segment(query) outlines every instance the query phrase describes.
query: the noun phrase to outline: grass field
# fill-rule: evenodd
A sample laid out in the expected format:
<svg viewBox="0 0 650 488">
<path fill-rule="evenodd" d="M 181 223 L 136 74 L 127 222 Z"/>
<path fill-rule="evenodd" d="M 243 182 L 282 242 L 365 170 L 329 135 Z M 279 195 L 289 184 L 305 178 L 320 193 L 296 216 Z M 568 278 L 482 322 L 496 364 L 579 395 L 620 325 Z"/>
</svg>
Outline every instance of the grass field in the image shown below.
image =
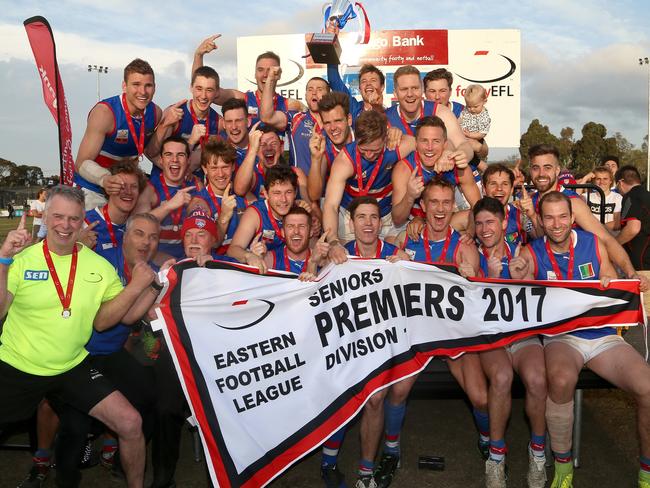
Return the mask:
<svg viewBox="0 0 650 488">
<path fill-rule="evenodd" d="M 0 220 L 0 245 L 4 240 L 9 231 L 15 229 L 19 224 L 20 218 L 16 217 L 11 220 L 3 216 Z M 33 218 L 31 217 L 27 217 L 26 224 L 26 228 L 31 231 Z"/>
</svg>

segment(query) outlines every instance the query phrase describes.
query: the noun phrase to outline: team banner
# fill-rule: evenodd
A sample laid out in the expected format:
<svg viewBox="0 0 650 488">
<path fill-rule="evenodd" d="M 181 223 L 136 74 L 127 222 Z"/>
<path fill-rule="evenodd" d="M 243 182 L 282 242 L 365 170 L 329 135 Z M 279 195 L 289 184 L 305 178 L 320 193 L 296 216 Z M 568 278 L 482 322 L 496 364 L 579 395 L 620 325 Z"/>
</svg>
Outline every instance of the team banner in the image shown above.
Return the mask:
<svg viewBox="0 0 650 488">
<path fill-rule="evenodd" d="M 63 184 L 72 185 L 74 172 L 74 162 L 72 154 L 72 136 L 70 118 L 63 85 L 58 68 L 55 43 L 52 30 L 47 20 L 39 15 L 25 20 L 24 24 L 35 59 L 39 75 L 42 81 L 44 102 L 50 111 L 57 125 L 59 134 L 60 166 L 60 180 Z"/>
<path fill-rule="evenodd" d="M 169 272 L 158 321 L 163 329 L 188 401 L 200 430 L 213 482 L 220 487 L 262 487 L 322 442 L 357 413 L 374 391 L 422 370 L 433 355 L 457 356 L 465 352 L 494 348 L 534 334 L 555 334 L 579 328 L 600 327 L 608 324 L 633 325 L 644 321 L 638 281 L 616 280 L 605 290 L 596 282 L 519 282 L 503 280 L 468 281 L 448 269 L 419 263 L 403 262 L 392 264 L 382 260 L 352 260 L 343 265 L 326 267 L 316 282 L 300 282 L 294 275 L 277 273 L 261 276 L 247 267 L 211 261 L 204 269 L 192 261 L 177 264 Z"/>
</svg>

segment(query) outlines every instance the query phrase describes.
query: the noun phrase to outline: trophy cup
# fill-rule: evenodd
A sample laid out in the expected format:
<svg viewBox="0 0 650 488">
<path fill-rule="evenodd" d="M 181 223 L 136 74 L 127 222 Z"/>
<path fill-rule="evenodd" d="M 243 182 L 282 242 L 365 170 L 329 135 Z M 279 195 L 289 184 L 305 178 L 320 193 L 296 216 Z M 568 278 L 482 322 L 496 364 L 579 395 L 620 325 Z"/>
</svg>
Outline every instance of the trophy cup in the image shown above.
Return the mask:
<svg viewBox="0 0 650 488">
<path fill-rule="evenodd" d="M 338 32 L 343 29 L 350 20 L 357 19 L 359 26 L 357 43 L 367 43 L 370 36 L 370 25 L 364 8 L 361 3 L 348 0 L 335 0 L 330 4 L 324 5 L 324 32 L 312 34 L 310 40 L 307 41 L 308 50 L 314 63 L 331 64 L 340 64 L 341 48 L 338 37 Z M 363 17 L 363 23 L 360 21 Z"/>
</svg>

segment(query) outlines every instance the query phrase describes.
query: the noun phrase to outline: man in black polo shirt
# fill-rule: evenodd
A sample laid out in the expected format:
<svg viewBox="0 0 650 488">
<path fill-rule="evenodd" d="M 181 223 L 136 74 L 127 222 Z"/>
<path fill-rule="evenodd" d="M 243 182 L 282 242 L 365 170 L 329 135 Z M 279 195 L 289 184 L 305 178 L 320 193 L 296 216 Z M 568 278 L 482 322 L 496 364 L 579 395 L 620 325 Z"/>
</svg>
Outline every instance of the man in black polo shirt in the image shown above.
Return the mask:
<svg viewBox="0 0 650 488">
<path fill-rule="evenodd" d="M 635 269 L 640 270 L 650 270 L 650 232 L 650 193 L 641 184 L 640 174 L 634 166 L 628 165 L 620 168 L 616 173 L 615 179 L 617 188 L 624 197 L 622 202 L 621 223 L 622 229 L 617 238 L 618 242 L 624 246 Z"/>
</svg>

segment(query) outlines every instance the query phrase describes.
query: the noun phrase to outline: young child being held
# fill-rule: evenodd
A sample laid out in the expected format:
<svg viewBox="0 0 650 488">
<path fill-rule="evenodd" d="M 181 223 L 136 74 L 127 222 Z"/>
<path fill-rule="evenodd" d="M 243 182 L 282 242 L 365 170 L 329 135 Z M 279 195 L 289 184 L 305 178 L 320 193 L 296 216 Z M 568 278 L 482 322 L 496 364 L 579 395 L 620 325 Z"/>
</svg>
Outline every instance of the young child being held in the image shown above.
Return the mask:
<svg viewBox="0 0 650 488">
<path fill-rule="evenodd" d="M 475 84 L 470 84 L 465 90 L 464 96 L 466 105 L 459 118 L 459 122 L 464 134 L 469 140 L 475 152 L 479 152 L 482 141 L 488 133 L 490 129 L 491 120 L 488 111 L 485 107 L 487 100 L 487 95 L 486 91 L 482 86 Z"/>
</svg>

